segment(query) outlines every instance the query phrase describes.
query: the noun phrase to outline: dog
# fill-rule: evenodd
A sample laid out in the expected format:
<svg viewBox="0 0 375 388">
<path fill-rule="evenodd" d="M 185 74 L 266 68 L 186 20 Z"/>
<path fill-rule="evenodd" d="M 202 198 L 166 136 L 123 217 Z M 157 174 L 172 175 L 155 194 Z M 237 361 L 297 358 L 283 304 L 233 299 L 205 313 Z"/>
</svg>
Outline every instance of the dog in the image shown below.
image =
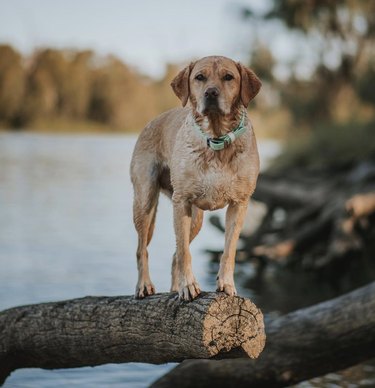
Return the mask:
<svg viewBox="0 0 375 388">
<path fill-rule="evenodd" d="M 135 294 L 136 299 L 155 294 L 155 288 L 150 278 L 147 247 L 153 236 L 159 193 L 164 193 L 172 200 L 176 248 L 173 258 L 171 292 L 178 292 L 180 300 L 192 300 L 200 294 L 200 288 L 193 274 L 189 245 L 201 229 L 204 211 L 220 209 L 227 206 L 225 225 L 225 245 L 217 277 L 217 291 L 222 291 L 229 295 L 236 295 L 234 276 L 236 246 L 250 198 L 255 188 L 259 170 L 259 159 L 254 132 L 247 114 L 248 103 L 259 93 L 261 82 L 252 70 L 237 62 L 223 56 L 208 56 L 191 63 L 174 78 L 171 84 L 173 91 L 181 101 L 182 107 L 169 110 L 148 123 L 139 136 L 133 153 L 130 170 L 134 193 L 133 217 L 138 237 L 137 259 L 138 277 Z"/>
</svg>

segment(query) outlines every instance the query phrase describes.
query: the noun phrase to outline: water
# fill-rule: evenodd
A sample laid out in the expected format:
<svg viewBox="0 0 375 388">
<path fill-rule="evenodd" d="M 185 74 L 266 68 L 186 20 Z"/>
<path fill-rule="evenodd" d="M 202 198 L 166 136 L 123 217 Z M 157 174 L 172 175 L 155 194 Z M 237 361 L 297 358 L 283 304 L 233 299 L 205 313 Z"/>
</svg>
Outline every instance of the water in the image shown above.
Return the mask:
<svg viewBox="0 0 375 388">
<path fill-rule="evenodd" d="M 136 137 L 132 136 L 56 136 L 19 133 L 10 135 L 2 133 L 0 140 L 0 310 L 18 305 L 54 301 L 91 295 L 120 295 L 133 294 L 137 277 L 135 254 L 137 240 L 132 220 L 132 190 L 129 174 L 130 160 Z M 174 364 L 155 366 L 147 364 L 130 364 L 114 365 L 110 364 L 93 368 L 68 369 L 49 371 L 38 369 L 24 369 L 15 371 L 6 381 L 5 387 L 91 387 L 95 386 L 122 387 L 144 387 L 176 365 Z M 172 208 L 167 198 L 161 197 L 154 236 L 150 246 L 150 267 L 151 277 L 158 292 L 169 291 L 171 258 L 175 245 L 172 218 Z M 207 224 L 207 216 L 202 230 L 191 246 L 194 272 L 203 290 L 214 290 L 216 268 L 212 268 L 204 249 L 219 249 L 223 247 L 223 235 Z M 262 142 L 259 147 L 263 165 L 279 150 L 275 142 Z M 251 290 L 239 282 L 236 287 L 241 295 L 251 297 L 255 296 Z M 238 267 L 239 276 L 247 269 Z"/>
</svg>

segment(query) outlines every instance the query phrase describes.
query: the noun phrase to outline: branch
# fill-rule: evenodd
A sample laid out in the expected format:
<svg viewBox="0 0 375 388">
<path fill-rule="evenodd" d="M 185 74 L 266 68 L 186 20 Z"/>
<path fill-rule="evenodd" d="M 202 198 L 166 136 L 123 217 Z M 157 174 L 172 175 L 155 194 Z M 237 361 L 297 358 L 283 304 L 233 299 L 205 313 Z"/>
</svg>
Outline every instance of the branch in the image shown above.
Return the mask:
<svg viewBox="0 0 375 388">
<path fill-rule="evenodd" d="M 314 306 L 296 311 L 271 321 L 266 328 L 267 334 L 267 346 L 259 359 L 255 361 L 243 359 L 214 361 L 210 360 L 201 360 L 185 361 L 153 384 L 153 388 L 186 387 L 247 387 L 251 386 L 262 387 L 280 387 L 289 385 L 331 372 L 343 369 L 369 359 L 375 357 L 375 281 L 366 286 L 337 298 L 318 304 Z"/>
<path fill-rule="evenodd" d="M 262 312 L 250 300 L 238 297 L 230 297 L 222 293 L 203 293 L 192 302 L 181 302 L 176 298 L 176 294 L 158 294 L 139 301 L 130 296 L 116 297 L 87 297 L 80 299 L 18 307 L 0 312 L 0 385 L 14 369 L 25 367 L 37 367 L 50 369 L 100 365 L 107 363 L 142 362 L 153 363 L 178 362 L 188 358 L 209 358 L 228 351 L 237 347 L 237 355 L 256 358 L 264 347 L 265 338 Z"/>
</svg>

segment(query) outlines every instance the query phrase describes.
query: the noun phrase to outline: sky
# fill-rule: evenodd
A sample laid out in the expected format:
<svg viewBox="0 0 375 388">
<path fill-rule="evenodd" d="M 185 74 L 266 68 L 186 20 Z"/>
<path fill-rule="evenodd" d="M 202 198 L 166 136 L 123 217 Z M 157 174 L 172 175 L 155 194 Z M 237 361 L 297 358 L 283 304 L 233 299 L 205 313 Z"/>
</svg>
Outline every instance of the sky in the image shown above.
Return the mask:
<svg viewBox="0 0 375 388">
<path fill-rule="evenodd" d="M 191 59 L 209 55 L 224 55 L 246 63 L 249 59 L 250 42 L 254 39 L 254 32 L 249 24 L 242 22 L 236 11 L 238 5 L 250 5 L 256 10 L 262 11 L 270 1 L 262 0 L 138 0 L 134 1 L 124 0 L 0 0 L 0 43 L 9 43 L 25 54 L 30 54 L 35 48 L 44 47 L 91 49 L 102 55 L 114 54 L 143 73 L 156 77 L 162 77 L 166 63 L 184 63 Z"/>
<path fill-rule="evenodd" d="M 223 55 L 249 65 L 251 47 L 259 41 L 268 48 L 277 60 L 273 73 L 277 78 L 286 80 L 291 74 L 292 65 L 295 73 L 298 77 L 309 78 L 320 59 L 314 46 L 307 44 L 306 37 L 296 32 L 287 31 L 280 21 L 255 19 L 243 21 L 239 11 L 242 7 L 249 7 L 254 13 L 262 14 L 271 8 L 272 0 L 80 0 L 0 0 L 0 44 L 7 42 L 26 55 L 30 54 L 37 48 L 49 47 L 71 49 L 91 49 L 100 55 L 113 54 L 142 73 L 155 78 L 163 78 L 167 63 L 174 63 L 183 66 L 190 60 L 209 55 Z M 334 65 L 337 60 L 337 54 L 333 49 L 326 63 Z M 318 47 L 323 43 L 317 38 L 309 41 Z"/>
</svg>

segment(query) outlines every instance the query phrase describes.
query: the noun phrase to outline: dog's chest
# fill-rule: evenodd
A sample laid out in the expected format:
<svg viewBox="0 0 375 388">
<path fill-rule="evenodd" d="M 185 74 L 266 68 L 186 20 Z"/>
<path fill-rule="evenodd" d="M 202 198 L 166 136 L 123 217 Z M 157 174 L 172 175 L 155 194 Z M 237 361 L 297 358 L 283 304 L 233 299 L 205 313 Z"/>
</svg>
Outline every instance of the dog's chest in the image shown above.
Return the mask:
<svg viewBox="0 0 375 388">
<path fill-rule="evenodd" d="M 207 165 L 203 167 L 198 163 L 189 164 L 186 169 L 182 169 L 180 179 L 176 188 L 178 192 L 183 193 L 183 196 L 196 206 L 204 210 L 214 210 L 222 208 L 232 202 L 240 202 L 248 199 L 251 189 L 251 179 L 248 173 L 245 169 L 233 169 L 231 166 L 214 163 L 207 167 Z"/>
<path fill-rule="evenodd" d="M 193 204 L 204 210 L 213 210 L 221 208 L 225 206 L 231 201 L 235 201 L 240 194 L 239 192 L 239 186 L 236 177 L 231 174 L 221 170 L 211 170 L 204 172 L 198 172 L 196 182 L 195 182 L 191 200 Z"/>
<path fill-rule="evenodd" d="M 171 162 L 171 181 L 173 188 L 173 198 L 178 201 L 187 201 L 204 210 L 213 210 L 222 208 L 232 202 L 236 203 L 247 202 L 255 187 L 259 166 L 256 145 L 252 148 L 248 145 L 251 140 L 248 133 L 248 138 L 244 137 L 241 143 L 235 143 L 231 145 L 231 149 L 214 152 L 194 143 L 189 144 L 188 138 L 183 138 L 184 142 L 179 142 Z"/>
</svg>

